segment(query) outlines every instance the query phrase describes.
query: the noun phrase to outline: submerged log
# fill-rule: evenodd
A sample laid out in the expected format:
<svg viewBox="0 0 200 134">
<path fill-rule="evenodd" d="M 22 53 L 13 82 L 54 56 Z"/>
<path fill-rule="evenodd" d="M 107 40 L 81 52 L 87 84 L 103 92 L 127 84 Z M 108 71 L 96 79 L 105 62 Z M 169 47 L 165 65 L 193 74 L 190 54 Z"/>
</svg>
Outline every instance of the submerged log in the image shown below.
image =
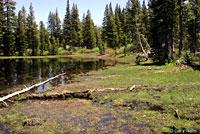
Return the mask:
<svg viewBox="0 0 200 134">
<path fill-rule="evenodd" d="M 45 81 L 34 85 L 30 87 L 24 89 L 20 91 L 18 91 L 8 95 L 1 98 L 0 97 L 0 102 L 1 102 L 5 103 L 3 102 L 13 97 L 26 92 L 30 90 L 35 88 L 36 87 L 40 86 L 52 80 L 57 78 L 66 74 L 67 73 L 64 73 L 60 74 Z"/>
</svg>

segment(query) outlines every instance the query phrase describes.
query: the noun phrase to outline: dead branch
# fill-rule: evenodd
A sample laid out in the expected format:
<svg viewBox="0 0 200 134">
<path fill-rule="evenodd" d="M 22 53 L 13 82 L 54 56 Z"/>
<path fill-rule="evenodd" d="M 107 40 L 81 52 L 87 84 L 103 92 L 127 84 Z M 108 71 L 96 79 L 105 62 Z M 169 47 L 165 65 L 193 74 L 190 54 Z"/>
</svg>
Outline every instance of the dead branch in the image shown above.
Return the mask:
<svg viewBox="0 0 200 134">
<path fill-rule="evenodd" d="M 147 54 L 142 44 L 139 30 L 137 27 L 138 40 L 138 44 L 139 43 L 143 53 L 144 53 L 145 57 Z"/>
<path fill-rule="evenodd" d="M 178 113 L 178 110 L 175 110 L 176 114 L 176 116 L 179 118 L 177 119 L 181 119 Z"/>
<path fill-rule="evenodd" d="M 128 90 L 132 91 L 136 86 L 134 85 Z"/>
</svg>

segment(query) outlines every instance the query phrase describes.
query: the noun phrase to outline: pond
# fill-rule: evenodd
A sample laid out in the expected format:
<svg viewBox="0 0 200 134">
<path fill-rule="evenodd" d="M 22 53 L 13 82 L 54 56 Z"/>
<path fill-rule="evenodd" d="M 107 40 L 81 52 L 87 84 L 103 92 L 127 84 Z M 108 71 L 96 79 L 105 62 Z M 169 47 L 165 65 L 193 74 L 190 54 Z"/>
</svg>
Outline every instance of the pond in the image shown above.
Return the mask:
<svg viewBox="0 0 200 134">
<path fill-rule="evenodd" d="M 106 66 L 104 60 L 85 60 L 81 59 L 61 58 L 51 58 L 49 59 L 43 58 L 39 59 L 1 59 L 0 62 L 0 97 L 4 96 L 11 93 L 15 91 L 21 90 L 24 88 L 46 80 L 49 78 L 65 72 L 66 74 L 39 87 L 34 91 L 37 92 L 41 92 L 46 91 L 47 88 L 53 86 L 57 86 L 60 84 L 66 84 L 71 80 L 72 80 L 75 75 L 83 73 L 86 73 L 91 70 L 97 70 L 102 68 Z"/>
</svg>

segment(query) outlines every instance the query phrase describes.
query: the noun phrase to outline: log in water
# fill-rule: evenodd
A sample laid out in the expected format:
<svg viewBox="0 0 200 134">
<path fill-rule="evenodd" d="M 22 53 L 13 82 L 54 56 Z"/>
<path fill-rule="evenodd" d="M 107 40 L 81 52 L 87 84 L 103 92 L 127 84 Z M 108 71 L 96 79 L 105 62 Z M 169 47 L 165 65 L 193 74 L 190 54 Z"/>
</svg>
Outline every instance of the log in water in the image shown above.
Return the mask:
<svg viewBox="0 0 200 134">
<path fill-rule="evenodd" d="M 60 74 L 45 81 L 34 85 L 30 87 L 24 89 L 20 91 L 18 91 L 8 95 L 1 98 L 0 97 L 0 102 L 2 102 L 17 95 L 24 93 L 34 88 L 44 84 L 52 80 L 57 78 L 66 74 L 67 73 L 63 73 L 61 74 Z"/>
</svg>

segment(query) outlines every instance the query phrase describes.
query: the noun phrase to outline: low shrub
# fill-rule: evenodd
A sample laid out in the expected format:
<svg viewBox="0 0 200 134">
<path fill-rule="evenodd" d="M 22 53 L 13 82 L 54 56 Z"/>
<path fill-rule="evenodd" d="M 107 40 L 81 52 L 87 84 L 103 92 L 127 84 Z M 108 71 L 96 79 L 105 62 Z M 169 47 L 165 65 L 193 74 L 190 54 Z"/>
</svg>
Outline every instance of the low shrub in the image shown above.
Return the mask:
<svg viewBox="0 0 200 134">
<path fill-rule="evenodd" d="M 58 51 L 58 55 L 71 55 L 72 53 L 72 52 L 68 50 L 64 50 L 63 48 L 59 48 Z"/>
<path fill-rule="evenodd" d="M 115 50 L 111 48 L 107 48 L 105 51 L 105 53 L 109 55 L 109 56 L 113 56 L 117 53 L 116 52 Z"/>
</svg>

